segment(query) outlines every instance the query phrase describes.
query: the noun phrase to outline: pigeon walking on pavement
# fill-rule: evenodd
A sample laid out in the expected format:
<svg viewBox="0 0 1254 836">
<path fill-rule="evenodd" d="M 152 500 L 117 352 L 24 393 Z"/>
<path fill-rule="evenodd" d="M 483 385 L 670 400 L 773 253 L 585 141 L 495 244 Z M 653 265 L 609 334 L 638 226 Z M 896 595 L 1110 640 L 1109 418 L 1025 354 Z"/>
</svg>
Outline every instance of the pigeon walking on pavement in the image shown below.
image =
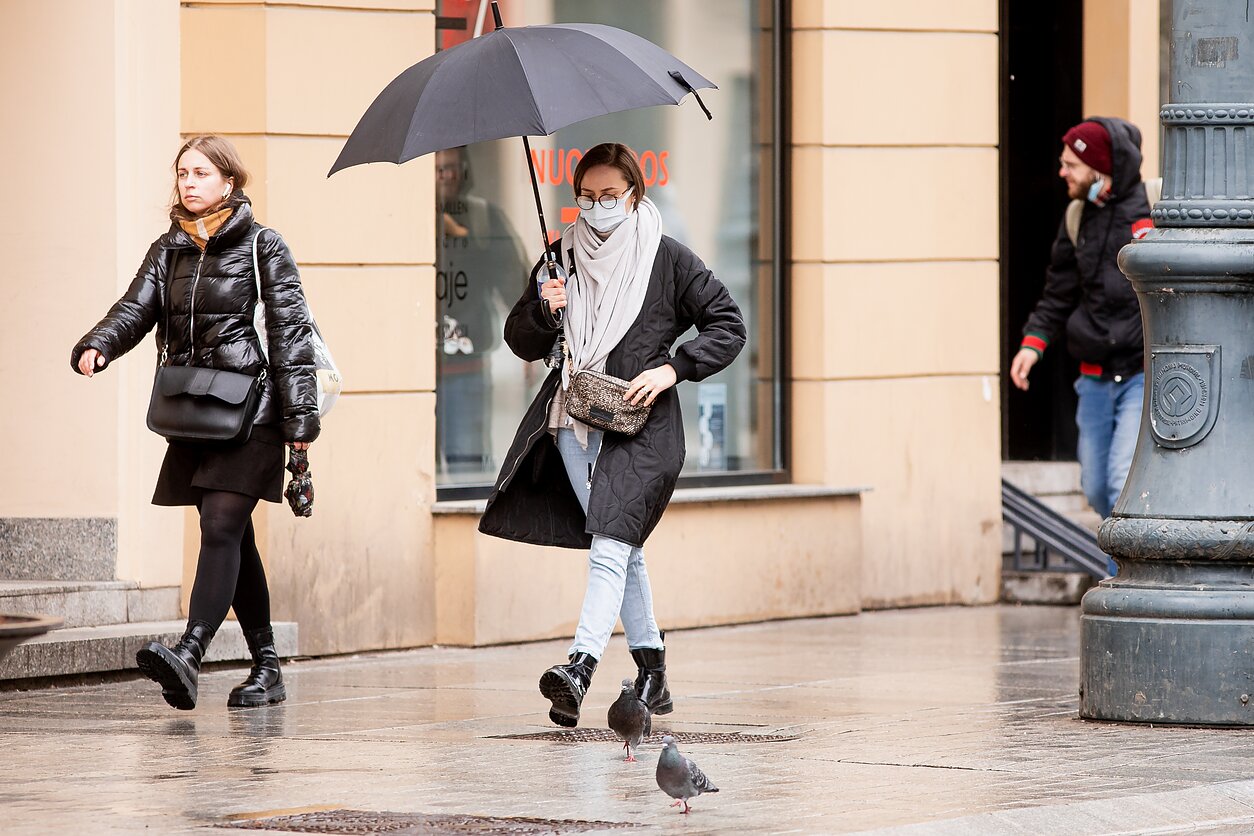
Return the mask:
<svg viewBox="0 0 1254 836">
<path fill-rule="evenodd" d="M 644 737 L 648 735 L 651 729 L 651 717 L 646 705 L 636 693 L 633 680 L 625 678 L 622 682 L 622 691 L 617 699 L 609 708 L 607 718 L 608 726 L 624 744 L 627 754 L 624 762 L 637 762 L 632 750 L 639 747 Z"/>
<path fill-rule="evenodd" d="M 719 791 L 696 764 L 682 755 L 678 750 L 673 737 L 667 734 L 662 741 L 663 745 L 656 771 L 656 779 L 659 787 L 671 797 L 677 799 L 671 806 L 675 807 L 682 803 L 684 807 L 682 813 L 687 814 L 690 810 L 687 800 L 705 793 L 715 793 Z"/>
</svg>

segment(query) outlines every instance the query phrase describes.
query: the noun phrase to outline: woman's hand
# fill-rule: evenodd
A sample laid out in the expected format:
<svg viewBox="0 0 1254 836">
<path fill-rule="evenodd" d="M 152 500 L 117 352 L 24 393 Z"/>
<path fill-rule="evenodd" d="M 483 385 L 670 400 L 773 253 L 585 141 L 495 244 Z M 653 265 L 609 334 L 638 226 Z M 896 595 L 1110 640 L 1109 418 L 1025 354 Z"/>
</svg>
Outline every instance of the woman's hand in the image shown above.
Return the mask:
<svg viewBox="0 0 1254 836">
<path fill-rule="evenodd" d="M 311 442 L 290 442 L 290 445 L 293 450 L 304 451 L 309 449 L 311 445 Z"/>
<path fill-rule="evenodd" d="M 674 386 L 677 381 L 677 375 L 675 370 L 669 363 L 656 368 L 646 370 L 632 380 L 624 396 L 624 400 L 636 405 L 643 403 L 650 406 L 656 399 L 659 393 Z"/>
<path fill-rule="evenodd" d="M 543 284 L 541 288 L 541 297 L 547 301 L 551 314 L 567 306 L 567 298 L 565 288 L 565 278 L 557 278 L 551 279 Z"/>
<path fill-rule="evenodd" d="M 96 368 L 105 366 L 107 362 L 106 358 L 97 350 L 89 348 L 81 354 L 78 363 L 78 370 L 85 376 L 89 378 L 92 377 Z"/>
</svg>

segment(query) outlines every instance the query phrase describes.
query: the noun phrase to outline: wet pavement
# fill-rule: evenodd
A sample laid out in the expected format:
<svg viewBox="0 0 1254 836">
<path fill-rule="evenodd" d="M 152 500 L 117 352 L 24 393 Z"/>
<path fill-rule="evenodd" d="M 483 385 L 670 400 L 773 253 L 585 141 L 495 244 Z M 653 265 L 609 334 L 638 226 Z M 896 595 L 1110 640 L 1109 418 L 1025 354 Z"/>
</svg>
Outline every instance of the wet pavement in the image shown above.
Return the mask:
<svg viewBox="0 0 1254 836">
<path fill-rule="evenodd" d="M 722 790 L 696 799 L 687 817 L 671 807 L 653 780 L 659 744 L 646 741 L 638 763 L 624 763 L 617 743 L 527 737 L 553 730 L 534 682 L 544 668 L 562 658 L 565 642 L 469 650 L 443 648 L 291 663 L 285 667 L 290 700 L 281 706 L 227 712 L 225 698 L 242 669 L 216 669 L 202 676 L 200 705 L 190 713 L 167 708 L 152 684 L 143 680 L 0 694 L 0 833 L 264 833 L 307 824 L 309 833 L 552 833 L 525 819 L 574 821 L 562 831 L 669 833 L 1113 834 L 1122 833 L 1254 833 L 1254 731 L 1096 725 L 1077 720 L 1078 612 L 1071 608 L 991 607 L 920 609 L 670 633 L 667 653 L 677 710 L 654 725 L 694 740 L 680 744 Z M 585 705 L 584 726 L 604 728 L 605 711 L 633 666 L 621 636 L 613 640 Z"/>
</svg>

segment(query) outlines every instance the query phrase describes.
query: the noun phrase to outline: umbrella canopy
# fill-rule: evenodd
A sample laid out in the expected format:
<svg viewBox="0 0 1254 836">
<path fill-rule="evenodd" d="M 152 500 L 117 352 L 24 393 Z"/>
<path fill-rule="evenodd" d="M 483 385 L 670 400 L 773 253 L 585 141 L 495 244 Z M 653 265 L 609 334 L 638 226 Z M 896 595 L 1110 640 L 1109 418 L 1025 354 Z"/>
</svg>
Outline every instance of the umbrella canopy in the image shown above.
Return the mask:
<svg viewBox="0 0 1254 836">
<path fill-rule="evenodd" d="M 400 163 L 434 151 L 495 139 L 546 135 L 576 122 L 597 116 L 648 106 L 679 103 L 689 92 L 717 86 L 655 44 L 618 28 L 596 24 L 557 24 L 498 29 L 432 56 L 405 70 L 380 93 L 354 129 L 329 173 L 367 162 Z"/>
</svg>

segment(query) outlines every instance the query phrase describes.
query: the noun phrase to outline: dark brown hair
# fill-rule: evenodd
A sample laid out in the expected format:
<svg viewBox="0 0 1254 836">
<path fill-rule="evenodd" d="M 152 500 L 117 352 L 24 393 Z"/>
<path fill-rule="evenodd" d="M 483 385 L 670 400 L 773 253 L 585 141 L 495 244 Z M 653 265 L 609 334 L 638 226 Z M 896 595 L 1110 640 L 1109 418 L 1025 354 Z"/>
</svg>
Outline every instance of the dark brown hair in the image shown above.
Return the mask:
<svg viewBox="0 0 1254 836">
<path fill-rule="evenodd" d="M 249 175 L 237 150 L 231 142 L 223 137 L 213 134 L 192 136 L 182 145 L 174 159 L 173 167 L 175 176 L 171 207 L 172 214 L 181 215 L 189 214 L 181 202 L 178 184 L 178 172 L 179 162 L 186 151 L 194 149 L 205 155 L 214 167 L 226 178 L 232 180 L 232 193 L 243 190 L 248 181 Z"/>
<path fill-rule="evenodd" d="M 644 198 L 646 189 L 643 174 L 634 152 L 627 146 L 620 143 L 602 143 L 585 152 L 575 170 L 572 182 L 575 196 L 578 197 L 584 176 L 589 169 L 596 166 L 607 165 L 619 170 L 631 188 L 634 205 Z"/>
</svg>

